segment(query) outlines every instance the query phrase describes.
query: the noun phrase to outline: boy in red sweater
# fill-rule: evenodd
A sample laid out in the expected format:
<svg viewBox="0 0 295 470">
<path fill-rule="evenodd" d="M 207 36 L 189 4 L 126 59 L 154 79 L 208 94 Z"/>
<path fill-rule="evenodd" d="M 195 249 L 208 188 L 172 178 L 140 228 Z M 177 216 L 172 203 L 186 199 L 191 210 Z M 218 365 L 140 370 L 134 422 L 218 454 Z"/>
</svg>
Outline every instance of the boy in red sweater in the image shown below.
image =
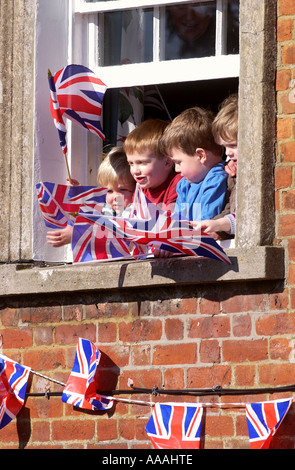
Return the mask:
<svg viewBox="0 0 295 470">
<path fill-rule="evenodd" d="M 137 184 L 149 200 L 154 204 L 159 205 L 165 210 L 169 209 L 173 211 L 175 202 L 177 197 L 176 188 L 177 183 L 181 179 L 181 175 L 175 172 L 173 161 L 167 156 L 162 154 L 159 148 L 159 141 L 165 129 L 169 123 L 158 119 L 150 119 L 143 122 L 128 135 L 124 143 L 124 148 L 130 167 L 130 171 Z"/>
</svg>

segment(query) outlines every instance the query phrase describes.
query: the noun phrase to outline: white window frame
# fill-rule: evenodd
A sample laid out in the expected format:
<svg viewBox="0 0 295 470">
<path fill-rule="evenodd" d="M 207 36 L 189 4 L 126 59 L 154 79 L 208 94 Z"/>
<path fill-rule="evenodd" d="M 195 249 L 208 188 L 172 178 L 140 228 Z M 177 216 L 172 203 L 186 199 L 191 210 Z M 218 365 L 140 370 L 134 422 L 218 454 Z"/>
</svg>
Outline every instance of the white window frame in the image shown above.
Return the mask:
<svg viewBox="0 0 295 470">
<path fill-rule="evenodd" d="M 157 84 L 166 83 L 205 80 L 234 77 L 239 77 L 239 54 L 225 54 L 224 46 L 226 34 L 227 20 L 226 22 L 227 0 L 216 0 L 216 56 L 190 59 L 170 60 L 161 60 L 161 45 L 163 41 L 163 32 L 159 25 L 162 13 L 160 7 L 183 3 L 191 3 L 193 0 L 116 0 L 87 3 L 82 0 L 73 0 L 73 16 L 75 24 L 76 33 L 80 37 L 87 37 L 88 41 L 84 43 L 87 47 L 89 66 L 110 88 L 127 87 L 139 85 L 148 85 L 156 81 Z M 96 47 L 98 35 L 97 13 L 149 7 L 155 8 L 153 27 L 153 62 L 132 64 L 104 67 L 98 65 L 98 51 Z M 211 0 L 202 0 L 206 3 Z M 83 51 L 84 58 L 87 53 Z"/>
</svg>

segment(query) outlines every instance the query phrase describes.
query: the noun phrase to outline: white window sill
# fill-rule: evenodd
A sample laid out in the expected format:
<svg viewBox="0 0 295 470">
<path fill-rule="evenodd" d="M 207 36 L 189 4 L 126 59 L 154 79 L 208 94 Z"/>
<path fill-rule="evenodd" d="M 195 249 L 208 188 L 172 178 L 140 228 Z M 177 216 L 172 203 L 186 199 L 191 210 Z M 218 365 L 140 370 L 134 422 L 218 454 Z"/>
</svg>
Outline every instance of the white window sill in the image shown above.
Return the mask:
<svg viewBox="0 0 295 470">
<path fill-rule="evenodd" d="M 155 287 L 175 285 L 203 284 L 207 283 L 268 280 L 284 279 L 285 275 L 284 258 L 284 249 L 279 247 L 263 246 L 247 249 L 231 249 L 225 250 L 231 261 L 230 265 L 217 261 L 192 257 L 182 257 L 170 259 L 154 259 L 138 261 L 133 260 L 87 263 L 43 267 L 26 264 L 0 264 L 0 296 L 9 296 L 41 294 L 55 294 L 63 292 L 79 292 L 113 290 L 119 288 Z"/>
</svg>

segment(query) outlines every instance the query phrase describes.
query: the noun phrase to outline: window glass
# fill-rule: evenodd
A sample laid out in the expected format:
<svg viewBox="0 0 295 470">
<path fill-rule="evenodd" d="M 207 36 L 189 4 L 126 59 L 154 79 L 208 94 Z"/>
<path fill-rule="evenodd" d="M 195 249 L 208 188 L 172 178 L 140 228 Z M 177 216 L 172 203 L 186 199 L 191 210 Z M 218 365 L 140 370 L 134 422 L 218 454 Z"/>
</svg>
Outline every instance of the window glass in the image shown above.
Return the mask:
<svg viewBox="0 0 295 470">
<path fill-rule="evenodd" d="M 153 58 L 153 9 L 133 9 L 123 11 L 109 12 L 99 15 L 99 27 L 103 32 L 103 42 L 104 46 L 99 48 L 104 51 L 100 58 L 100 66 L 109 66 L 133 63 L 150 62 Z"/>
<path fill-rule="evenodd" d="M 166 60 L 173 59 L 203 57 L 215 55 L 216 8 L 216 2 L 214 1 L 208 3 L 196 2 L 189 4 L 181 4 L 166 7 L 166 26 L 165 55 Z"/>
</svg>

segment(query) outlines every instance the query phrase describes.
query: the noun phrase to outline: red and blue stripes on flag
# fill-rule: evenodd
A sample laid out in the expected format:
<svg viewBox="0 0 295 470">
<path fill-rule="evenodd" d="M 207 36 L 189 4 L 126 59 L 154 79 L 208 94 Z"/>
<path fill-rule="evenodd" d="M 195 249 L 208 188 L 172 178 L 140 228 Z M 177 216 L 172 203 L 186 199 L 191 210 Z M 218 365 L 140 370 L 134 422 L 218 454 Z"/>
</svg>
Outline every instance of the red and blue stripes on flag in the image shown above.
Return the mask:
<svg viewBox="0 0 295 470">
<path fill-rule="evenodd" d="M 81 65 L 71 64 L 57 72 L 54 76 L 54 83 L 56 90 L 56 99 L 59 107 L 61 118 L 65 116 L 72 121 L 98 136 L 104 141 L 105 137 L 102 130 L 101 120 L 102 114 L 102 105 L 107 86 L 88 68 Z M 55 106 L 54 96 L 51 91 L 51 110 L 55 111 L 54 107 Z"/>
<path fill-rule="evenodd" d="M 21 365 L 1 354 L 0 355 L 0 429 L 6 426 L 20 411 L 24 403 L 26 390 L 30 372 L 30 368 Z"/>
<path fill-rule="evenodd" d="M 97 347 L 87 339 L 79 338 L 73 367 L 70 375 L 62 395 L 62 401 L 80 408 L 90 410 L 105 410 L 110 409 L 113 405 L 113 401 L 106 397 L 97 394 L 97 375 L 99 372 L 99 365 L 101 357 L 101 353 Z"/>
<path fill-rule="evenodd" d="M 268 449 L 272 438 L 286 415 L 293 401 L 292 397 L 291 399 L 284 399 L 259 403 L 246 404 L 246 416 L 249 436 L 250 446 L 251 449 Z"/>
<path fill-rule="evenodd" d="M 201 404 L 168 403 L 164 404 L 156 403 L 151 416 L 147 424 L 145 430 L 155 449 L 199 449 L 200 447 L 202 428 L 203 408 Z"/>
</svg>

